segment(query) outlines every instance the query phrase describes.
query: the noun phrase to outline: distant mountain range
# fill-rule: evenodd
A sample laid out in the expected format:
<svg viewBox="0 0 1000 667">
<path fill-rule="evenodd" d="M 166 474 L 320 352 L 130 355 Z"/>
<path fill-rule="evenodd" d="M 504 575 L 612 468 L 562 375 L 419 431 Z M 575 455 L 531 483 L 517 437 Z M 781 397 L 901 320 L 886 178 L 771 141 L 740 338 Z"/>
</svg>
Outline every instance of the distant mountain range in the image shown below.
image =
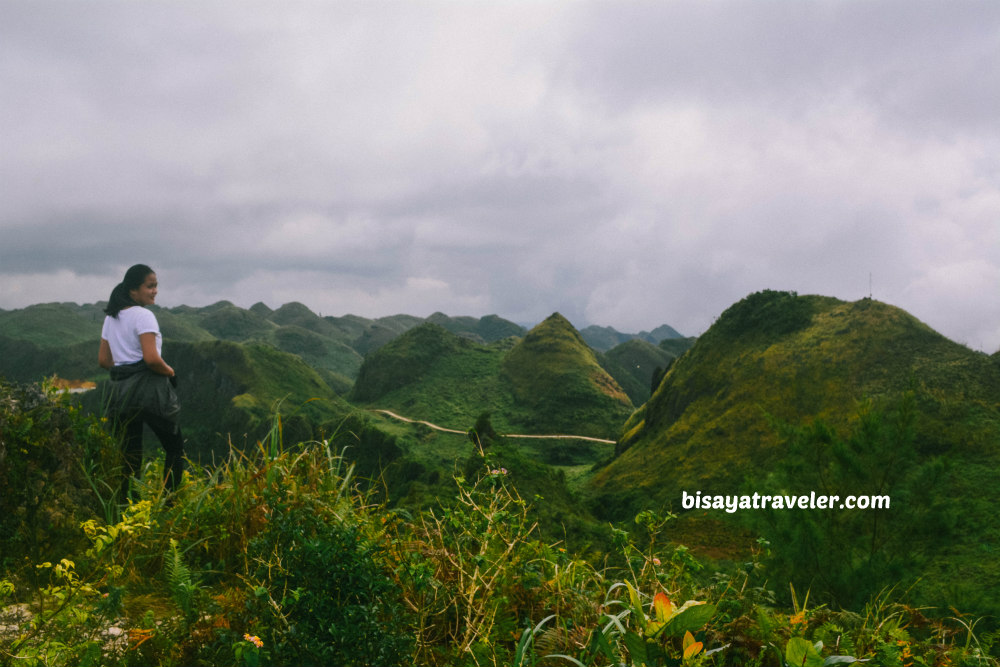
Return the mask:
<svg viewBox="0 0 1000 667">
<path fill-rule="evenodd" d="M 365 355 L 410 329 L 424 323 L 435 324 L 452 333 L 482 343 L 491 343 L 512 336 L 524 336 L 526 328 L 495 315 L 478 318 L 435 313 L 426 318 L 407 315 L 397 315 L 372 319 L 351 315 L 336 317 L 318 315 L 301 303 L 291 302 L 273 310 L 261 302 L 243 310 L 226 300 L 209 306 L 162 308 L 154 306 L 165 340 L 188 343 L 221 340 L 243 343 L 251 341 L 265 343 L 299 356 L 337 385 L 338 390 L 345 390 L 357 375 Z M 17 352 L 0 361 L 0 373 L 22 381 L 65 371 L 92 380 L 101 374 L 88 359 L 84 364 L 74 363 L 76 355 L 52 354 L 52 350 L 99 339 L 104 303 L 93 304 L 47 303 L 10 311 L 0 310 L 0 351 L 10 349 Z M 608 327 L 590 326 L 580 332 L 585 342 L 598 352 L 605 352 L 629 340 L 642 340 L 655 345 L 666 339 L 683 339 L 673 328 L 663 325 L 652 332 L 622 333 Z"/>
</svg>

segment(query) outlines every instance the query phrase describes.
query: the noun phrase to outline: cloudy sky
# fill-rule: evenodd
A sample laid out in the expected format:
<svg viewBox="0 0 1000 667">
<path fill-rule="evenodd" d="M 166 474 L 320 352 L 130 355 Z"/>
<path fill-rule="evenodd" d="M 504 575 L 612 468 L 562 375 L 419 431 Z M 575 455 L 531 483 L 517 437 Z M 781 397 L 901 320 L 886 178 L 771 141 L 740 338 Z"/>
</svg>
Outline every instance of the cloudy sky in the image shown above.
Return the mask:
<svg viewBox="0 0 1000 667">
<path fill-rule="evenodd" d="M 856 300 L 868 295 L 903 308 L 956 341 L 992 354 L 1000 340 L 1000 2 L 894 1 L 403 2 L 0 2 L 0 309 L 51 301 L 102 301 L 130 263 L 147 262 L 159 272 L 161 306 L 301 302 L 323 315 L 498 315 L 528 324 L 559 310 L 578 326 L 597 324 L 635 332 L 667 323 L 686 335 L 699 335 L 727 306 L 759 289 L 780 289 Z"/>
</svg>

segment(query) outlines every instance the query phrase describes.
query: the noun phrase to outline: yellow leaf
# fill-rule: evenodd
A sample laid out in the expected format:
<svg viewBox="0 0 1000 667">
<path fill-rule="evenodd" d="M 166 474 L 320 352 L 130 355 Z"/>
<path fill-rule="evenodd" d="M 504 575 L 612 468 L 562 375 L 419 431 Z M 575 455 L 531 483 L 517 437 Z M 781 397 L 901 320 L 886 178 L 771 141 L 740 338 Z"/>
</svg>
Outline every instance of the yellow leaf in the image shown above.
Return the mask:
<svg viewBox="0 0 1000 667">
<path fill-rule="evenodd" d="M 703 642 L 695 642 L 684 648 L 683 659 L 688 660 L 700 652 L 703 647 Z"/>
<path fill-rule="evenodd" d="M 672 602 L 670 600 L 663 592 L 658 592 L 654 597 L 654 606 L 656 617 L 660 622 L 665 622 L 671 618 L 674 615 Z"/>
<path fill-rule="evenodd" d="M 682 646 L 685 651 L 689 648 L 688 647 L 695 643 L 694 638 L 690 631 L 686 631 L 683 638 L 682 642 Z"/>
</svg>

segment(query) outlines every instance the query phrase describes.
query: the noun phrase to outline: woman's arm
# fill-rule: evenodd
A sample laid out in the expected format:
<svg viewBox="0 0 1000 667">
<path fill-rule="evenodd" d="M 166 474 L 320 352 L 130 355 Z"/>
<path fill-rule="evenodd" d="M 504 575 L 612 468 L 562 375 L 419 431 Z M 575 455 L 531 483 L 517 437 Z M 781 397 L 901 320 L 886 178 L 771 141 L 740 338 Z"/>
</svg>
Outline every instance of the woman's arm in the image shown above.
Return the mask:
<svg viewBox="0 0 1000 667">
<path fill-rule="evenodd" d="M 100 344 L 98 359 L 99 364 L 102 368 L 109 369 L 113 367 L 114 363 L 109 343 L 107 340 L 102 338 Z"/>
<path fill-rule="evenodd" d="M 168 376 L 174 376 L 175 372 L 161 357 L 156 348 L 156 333 L 144 333 L 139 335 L 143 353 L 143 359 L 149 369 L 156 373 Z"/>
</svg>

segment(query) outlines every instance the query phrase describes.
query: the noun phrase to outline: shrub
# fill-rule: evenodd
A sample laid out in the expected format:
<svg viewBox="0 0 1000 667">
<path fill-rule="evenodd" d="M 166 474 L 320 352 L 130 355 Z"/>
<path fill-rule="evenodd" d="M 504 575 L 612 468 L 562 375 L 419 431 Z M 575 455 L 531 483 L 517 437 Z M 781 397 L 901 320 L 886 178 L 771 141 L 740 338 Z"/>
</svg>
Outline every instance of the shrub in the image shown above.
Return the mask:
<svg viewBox="0 0 1000 667">
<path fill-rule="evenodd" d="M 246 578 L 254 587 L 249 601 L 247 625 L 254 627 L 271 655 L 283 664 L 343 665 L 402 665 L 409 656 L 410 641 L 403 631 L 400 592 L 385 570 L 381 547 L 365 535 L 360 525 L 328 514 L 320 506 L 288 499 L 271 504 L 272 518 L 265 529 L 250 542 L 249 549 L 254 566 Z"/>
</svg>

